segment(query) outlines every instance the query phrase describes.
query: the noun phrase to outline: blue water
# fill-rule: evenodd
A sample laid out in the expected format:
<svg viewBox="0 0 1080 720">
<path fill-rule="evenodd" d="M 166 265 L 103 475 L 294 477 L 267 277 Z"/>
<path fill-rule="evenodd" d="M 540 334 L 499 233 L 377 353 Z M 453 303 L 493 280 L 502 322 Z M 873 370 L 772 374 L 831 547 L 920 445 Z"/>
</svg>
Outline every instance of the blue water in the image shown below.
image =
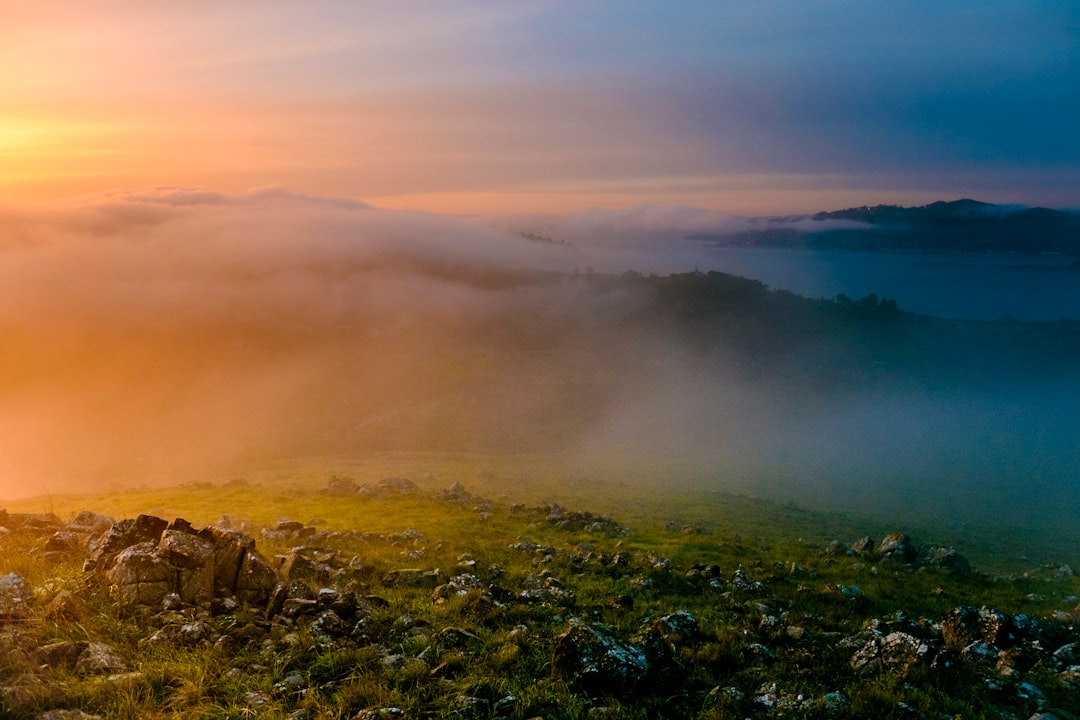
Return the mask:
<svg viewBox="0 0 1080 720">
<path fill-rule="evenodd" d="M 1070 268 L 1076 259 L 1053 255 L 1016 256 L 1010 255 L 980 256 L 885 253 L 791 249 L 708 247 L 704 257 L 709 269 L 756 279 L 775 289 L 782 289 L 813 298 L 833 298 L 841 292 L 856 300 L 871 294 L 895 300 L 904 311 L 950 318 L 995 320 L 1007 314 L 1021 320 L 1050 321 L 1066 318 L 1080 319 L 1080 271 Z"/>
</svg>

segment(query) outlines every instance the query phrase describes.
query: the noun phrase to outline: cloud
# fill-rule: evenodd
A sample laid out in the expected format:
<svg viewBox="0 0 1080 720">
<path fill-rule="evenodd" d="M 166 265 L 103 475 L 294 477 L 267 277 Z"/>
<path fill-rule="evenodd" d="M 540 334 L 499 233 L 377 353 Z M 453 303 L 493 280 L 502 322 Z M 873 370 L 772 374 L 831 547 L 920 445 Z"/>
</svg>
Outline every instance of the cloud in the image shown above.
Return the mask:
<svg viewBox="0 0 1080 720">
<path fill-rule="evenodd" d="M 706 487 L 765 493 L 820 505 L 904 508 L 911 513 L 983 512 L 987 489 L 1009 499 L 1014 516 L 1043 512 L 1077 461 L 1063 413 L 1075 406 L 1076 382 L 1046 377 L 1042 387 L 979 388 L 938 395 L 910 382 L 880 376 L 872 389 L 846 373 L 868 353 L 859 337 L 816 337 L 788 348 L 753 312 L 713 325 L 686 324 L 655 298 L 656 285 L 631 278 L 615 283 L 584 270 L 659 272 L 707 269 L 708 250 L 688 235 L 744 229 L 750 221 L 692 208 L 638 207 L 557 217 L 453 217 L 381 210 L 355 201 L 299 195 L 277 187 L 232 195 L 196 188 L 157 188 L 100 196 L 49 209 L 0 208 L 0 452 L 5 464 L 0 496 L 216 479 L 257 471 L 283 460 L 305 463 L 381 450 L 533 452 L 590 466 L 599 477 L 648 471 L 672 484 L 690 478 Z M 844 387 L 822 387 L 804 379 L 834 372 Z M 1021 476 L 1029 500 L 1014 497 Z"/>
</svg>

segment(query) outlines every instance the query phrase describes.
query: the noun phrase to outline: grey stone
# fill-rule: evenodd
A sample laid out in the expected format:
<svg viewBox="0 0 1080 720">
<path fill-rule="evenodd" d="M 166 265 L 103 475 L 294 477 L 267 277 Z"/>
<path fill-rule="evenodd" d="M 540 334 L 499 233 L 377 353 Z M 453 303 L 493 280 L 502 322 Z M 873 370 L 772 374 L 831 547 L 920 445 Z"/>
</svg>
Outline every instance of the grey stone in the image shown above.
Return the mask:
<svg viewBox="0 0 1080 720">
<path fill-rule="evenodd" d="M 597 693 L 627 691 L 646 678 L 649 668 L 645 652 L 640 648 L 618 639 L 602 626 L 594 625 L 575 625 L 556 638 L 552 662 L 552 677 L 563 679 L 589 693 Z"/>
<path fill-rule="evenodd" d="M 123 659 L 108 644 L 97 642 L 90 642 L 79 656 L 75 666 L 75 672 L 80 675 L 113 674 L 127 671 L 127 666 Z"/>
<path fill-rule="evenodd" d="M 214 595 L 215 580 L 214 547 L 211 542 L 187 530 L 168 529 L 163 533 L 156 550 L 157 554 L 177 569 L 177 591 L 184 602 L 194 604 L 211 600 Z"/>
<path fill-rule="evenodd" d="M 106 580 L 115 587 L 122 600 L 144 604 L 156 604 L 161 602 L 166 595 L 175 591 L 178 581 L 178 570 L 156 553 L 156 545 L 152 542 L 144 542 L 126 548 L 117 555 L 106 574 Z"/>
<path fill-rule="evenodd" d="M 911 563 L 917 558 L 917 552 L 910 539 L 904 533 L 889 533 L 882 540 L 876 550 L 876 554 L 885 559 L 892 560 L 902 563 Z"/>
<path fill-rule="evenodd" d="M 852 656 L 851 666 L 855 669 L 873 673 L 888 671 L 904 676 L 919 663 L 929 665 L 934 656 L 933 650 L 928 644 L 909 634 L 901 632 L 893 632 L 880 638 L 874 637 Z"/>
<path fill-rule="evenodd" d="M 19 575 L 14 572 L 0 577 L 0 621 L 22 620 L 29 617 L 33 599 L 33 593 L 27 582 Z"/>
<path fill-rule="evenodd" d="M 266 603 L 278 581 L 278 576 L 275 570 L 263 556 L 253 550 L 246 553 L 237 576 L 234 595 L 241 602 L 251 604 L 259 604 Z"/>
<path fill-rule="evenodd" d="M 110 568 L 115 557 L 127 548 L 140 543 L 150 542 L 156 545 L 162 533 L 169 526 L 166 521 L 156 517 L 147 515 L 140 515 L 135 518 L 116 522 L 100 537 L 90 545 L 91 554 L 85 565 L 86 569 L 106 571 Z"/>
<path fill-rule="evenodd" d="M 79 709 L 54 709 L 45 712 L 39 715 L 39 720 L 102 720 L 101 716 L 89 714 Z"/>
</svg>

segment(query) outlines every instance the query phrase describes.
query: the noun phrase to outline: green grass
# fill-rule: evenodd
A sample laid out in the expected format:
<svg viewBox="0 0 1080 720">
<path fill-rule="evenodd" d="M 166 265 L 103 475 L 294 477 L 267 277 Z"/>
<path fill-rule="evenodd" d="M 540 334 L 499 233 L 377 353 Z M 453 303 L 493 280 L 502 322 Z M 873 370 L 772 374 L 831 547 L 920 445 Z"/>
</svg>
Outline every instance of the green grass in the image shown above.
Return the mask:
<svg viewBox="0 0 1080 720">
<path fill-rule="evenodd" d="M 947 529 L 896 527 L 872 520 L 706 491 L 650 490 L 636 477 L 599 481 L 587 472 L 531 457 L 399 454 L 271 469 L 251 476 L 163 488 L 138 488 L 90 496 L 66 495 L 9 502 L 9 512 L 54 512 L 66 520 L 85 508 L 121 519 L 142 513 L 185 518 L 199 528 L 225 515 L 250 523 L 266 557 L 287 552 L 295 541 L 269 542 L 256 531 L 287 517 L 330 530 L 371 533 L 322 541 L 344 568 L 334 584 L 388 600 L 365 617 L 374 639 L 329 641 L 300 622 L 292 627 L 264 624 L 257 608 L 203 618 L 215 636 L 254 626 L 261 628 L 251 640 L 156 646 L 145 639 L 164 620 L 116 601 L 97 578 L 83 575 L 79 559 L 52 565 L 41 560 L 45 539 L 15 533 L 0 540 L 0 573 L 18 572 L 34 587 L 37 604 L 31 620 L 1 627 L 0 681 L 6 704 L 0 717 L 31 718 L 52 707 L 76 707 L 109 718 L 350 718 L 367 707 L 400 707 L 408 717 L 469 717 L 461 696 L 493 703 L 514 696 L 505 718 L 584 718 L 600 706 L 612 718 L 837 717 L 895 717 L 897 701 L 936 716 L 984 717 L 996 701 L 978 677 L 867 677 L 853 670 L 837 639 L 858 632 L 867 620 L 905 614 L 937 621 L 957 605 L 990 605 L 1009 613 L 1051 614 L 1080 591 L 1080 581 L 1029 573 L 1036 566 L 993 556 L 990 570 L 1009 570 L 1009 579 L 986 573 L 957 577 L 818 552 L 834 537 L 846 542 L 899 529 L 924 542 L 949 543 Z M 606 623 L 618 637 L 630 638 L 652 619 L 683 609 L 696 617 L 703 637 L 679 649 L 680 675 L 667 686 L 593 697 L 551 675 L 555 638 L 573 618 Z M 385 587 L 380 580 L 387 571 L 405 567 L 440 568 L 446 577 L 466 570 L 515 593 L 534 575 L 556 577 L 574 599 L 547 605 L 506 600 L 501 608 L 480 590 L 434 602 L 430 588 Z M 135 673 L 112 681 L 39 666 L 33 648 L 63 640 L 108 642 Z M 546 503 L 611 516 L 634 534 L 621 536 L 559 530 L 538 511 L 510 512 L 513 502 L 535 508 Z M 418 494 L 334 498 L 319 492 L 331 473 L 374 484 L 384 476 L 408 476 L 420 486 Z M 711 589 L 686 573 L 694 565 L 717 565 L 727 580 L 738 566 L 766 586 L 761 592 Z M 490 517 L 430 497 L 455 482 L 494 502 Z M 65 588 L 87 600 L 87 611 L 75 620 L 48 620 L 42 608 Z M 808 703 L 781 707 L 769 714 L 751 700 L 769 682 L 776 682 L 787 701 L 801 694 Z M 1055 707 L 1077 707 L 1080 696 L 1051 677 L 1037 676 Z M 580 543 L 589 543 L 595 556 L 630 555 L 627 566 L 575 559 Z M 550 562 L 508 547 L 522 539 L 554 548 Z M 840 691 L 851 701 L 844 709 L 826 709 L 822 697 Z M 439 639 L 447 627 L 468 633 L 460 643 Z M 417 541 L 387 537 L 409 528 L 423 534 Z M 858 585 L 862 595 L 848 599 L 837 587 Z M 457 567 L 463 552 L 477 560 L 475 569 Z M 187 608 L 175 621 L 197 620 L 199 608 Z M 777 628 L 761 621 L 766 614 L 783 619 Z M 671 562 L 670 572 L 651 566 L 662 558 Z M 734 688 L 745 699 L 735 700 L 721 689 Z M 969 547 L 994 547 L 973 536 Z M 798 637 L 785 633 L 792 626 L 804 629 Z"/>
</svg>

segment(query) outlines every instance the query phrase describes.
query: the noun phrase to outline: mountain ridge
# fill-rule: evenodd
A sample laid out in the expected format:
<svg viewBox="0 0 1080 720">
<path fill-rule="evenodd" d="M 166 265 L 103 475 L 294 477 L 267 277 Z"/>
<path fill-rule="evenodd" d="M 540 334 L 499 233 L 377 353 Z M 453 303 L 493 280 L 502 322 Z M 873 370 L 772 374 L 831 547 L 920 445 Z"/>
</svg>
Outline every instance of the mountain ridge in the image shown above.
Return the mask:
<svg viewBox="0 0 1080 720">
<path fill-rule="evenodd" d="M 1038 254 L 1049 253 L 1080 256 L 1080 213 L 1037 207 L 992 204 L 966 198 L 952 201 L 939 201 L 922 206 L 877 205 L 856 207 L 807 215 L 754 219 L 750 228 L 731 233 L 699 233 L 693 238 L 724 246 L 774 247 L 871 251 L 900 251 L 990 253 L 1000 252 Z"/>
</svg>

